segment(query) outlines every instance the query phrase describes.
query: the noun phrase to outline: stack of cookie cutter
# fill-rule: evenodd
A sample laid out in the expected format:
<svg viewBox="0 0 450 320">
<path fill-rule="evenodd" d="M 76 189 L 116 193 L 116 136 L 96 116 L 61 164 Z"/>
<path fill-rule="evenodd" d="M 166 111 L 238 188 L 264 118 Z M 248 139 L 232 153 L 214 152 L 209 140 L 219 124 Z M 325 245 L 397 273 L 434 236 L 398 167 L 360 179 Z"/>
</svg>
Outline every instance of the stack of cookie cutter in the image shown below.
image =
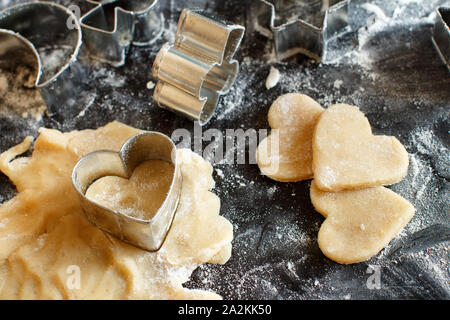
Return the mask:
<svg viewBox="0 0 450 320">
<path fill-rule="evenodd" d="M 326 0 L 322 1 L 312 0 L 252 0 L 250 9 L 251 9 L 253 19 L 252 23 L 254 29 L 263 35 L 274 41 L 275 52 L 277 60 L 282 60 L 298 54 L 303 54 L 317 61 L 321 61 L 325 53 L 327 40 L 349 31 L 348 16 L 348 9 L 350 0 Z M 282 16 L 293 13 L 297 13 L 301 18 L 296 17 L 293 21 Z"/>
<path fill-rule="evenodd" d="M 218 103 L 220 95 L 225 94 L 229 91 L 237 76 L 240 64 L 233 58 L 244 36 L 245 28 L 239 25 L 232 25 L 207 16 L 198 10 L 184 9 L 181 14 L 174 44 L 169 43 L 165 44 L 158 54 L 153 65 L 152 73 L 154 78 L 159 80 L 154 91 L 154 100 L 159 107 L 164 107 L 197 121 L 202 125 L 206 124 L 211 118 Z"/>
<path fill-rule="evenodd" d="M 84 42 L 93 57 L 117 67 L 124 64 L 127 51 L 131 44 L 140 46 L 152 44 L 162 33 L 164 20 L 163 16 L 159 9 L 159 5 L 158 0 L 105 0 L 101 1 L 87 0 L 90 3 L 96 5 L 94 8 L 81 17 L 80 22 L 83 32 Z"/>
<path fill-rule="evenodd" d="M 76 99 L 80 86 L 76 84 L 81 80 L 81 67 L 75 64 L 81 45 L 81 30 L 76 16 L 70 11 L 64 7 L 54 3 L 42 1 L 43 2 L 30 2 L 9 7 L 0 12 L 0 67 L 14 71 L 18 65 L 24 65 L 28 67 L 32 78 L 33 86 L 39 89 L 40 93 L 50 112 L 64 112 L 61 108 L 68 110 L 74 109 L 74 105 L 80 103 Z M 64 57 L 60 58 L 56 55 L 61 52 Z"/>
<path fill-rule="evenodd" d="M 73 169 L 72 176 L 72 183 L 79 196 L 83 210 L 88 220 L 100 229 L 113 235 L 121 240 L 148 251 L 156 251 L 160 249 L 172 224 L 178 205 L 181 192 L 182 179 L 177 160 L 176 147 L 170 138 L 158 132 L 143 132 L 132 137 L 125 143 L 119 152 L 104 150 L 95 151 L 80 159 Z M 162 160 L 173 164 L 174 168 L 172 181 L 165 200 L 153 218 L 146 220 L 140 219 L 105 207 L 89 199 L 85 195 L 92 183 L 105 176 L 117 176 L 129 179 L 136 167 L 147 160 Z"/>
<path fill-rule="evenodd" d="M 435 24 L 433 32 L 432 40 L 433 44 L 439 55 L 441 59 L 446 66 L 450 72 L 450 31 L 449 27 L 450 17 L 450 7 L 441 7 L 436 10 L 437 15 Z"/>
</svg>

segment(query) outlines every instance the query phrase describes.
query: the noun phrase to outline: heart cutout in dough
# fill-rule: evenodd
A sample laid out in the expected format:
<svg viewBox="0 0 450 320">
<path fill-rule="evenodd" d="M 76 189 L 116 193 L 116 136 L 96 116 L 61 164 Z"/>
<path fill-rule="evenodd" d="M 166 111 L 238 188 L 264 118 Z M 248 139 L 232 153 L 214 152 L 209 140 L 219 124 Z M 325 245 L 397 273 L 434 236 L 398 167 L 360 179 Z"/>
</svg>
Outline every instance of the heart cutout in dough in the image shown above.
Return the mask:
<svg viewBox="0 0 450 320">
<path fill-rule="evenodd" d="M 277 98 L 271 106 L 268 113 L 268 121 L 271 128 L 277 130 L 272 132 L 268 137 L 261 141 L 257 149 L 257 159 L 258 165 L 262 173 L 275 180 L 285 182 L 290 182 L 303 180 L 312 178 L 313 174 L 312 167 L 312 141 L 314 129 L 317 122 L 324 109 L 314 100 L 307 95 L 296 93 L 288 93 Z"/>
<path fill-rule="evenodd" d="M 81 203 L 88 220 L 101 229 L 117 237 L 122 240 L 149 251 L 156 251 L 161 247 L 173 220 L 180 196 L 181 186 L 181 175 L 177 163 L 177 156 L 176 147 L 170 138 L 158 132 L 143 132 L 132 137 L 126 141 L 119 152 L 107 150 L 101 150 L 90 153 L 77 162 L 73 170 L 72 177 L 72 182 L 80 197 Z M 114 194 L 114 190 L 107 190 L 103 196 L 95 195 L 100 189 L 105 187 L 105 183 L 116 183 L 120 181 L 121 185 L 109 185 L 110 189 L 116 187 L 116 196 L 120 188 L 139 183 L 139 179 L 134 178 L 133 174 L 137 170 L 137 174 L 148 166 L 154 165 L 159 162 L 160 168 L 167 174 L 166 181 L 159 185 L 147 186 L 141 184 L 138 189 L 143 193 L 133 195 L 132 200 L 149 192 L 156 192 L 156 198 L 160 198 L 154 206 L 159 205 L 149 217 L 148 212 L 141 217 L 137 217 L 135 211 L 132 215 L 126 207 L 124 211 L 115 209 L 114 202 L 104 206 L 104 201 L 110 202 L 107 198 Z M 147 201 L 155 195 L 147 193 Z M 156 191 L 157 186 L 164 188 Z M 125 200 L 118 197 L 116 201 Z M 94 188 L 88 192 L 89 187 Z M 165 162 L 164 166 L 160 162 Z M 163 174 L 160 170 L 159 175 Z"/>
<path fill-rule="evenodd" d="M 326 218 L 321 227 L 318 234 L 318 240 L 319 246 L 324 255 L 338 263 L 347 264 L 355 263 L 367 260 L 379 252 L 394 238 L 413 217 L 415 210 L 412 204 L 391 190 L 381 186 L 358 190 L 351 190 L 332 193 L 323 191 L 318 188 L 314 179 L 310 191 L 311 200 L 316 210 Z"/>
<path fill-rule="evenodd" d="M 173 176 L 174 165 L 166 161 L 158 160 L 148 160 L 137 167 L 133 172 L 129 180 L 118 176 L 107 176 L 99 179 L 90 185 L 85 194 L 86 198 L 112 210 L 115 210 L 127 215 L 144 220 L 148 220 L 152 218 L 161 206 L 168 193 Z"/>
<path fill-rule="evenodd" d="M 408 153 L 401 143 L 394 137 L 388 136 L 376 136 L 372 134 L 371 128 L 368 120 L 357 107 L 344 104 L 336 104 L 328 108 L 321 116 L 315 129 L 313 140 L 313 169 L 317 187 L 325 191 L 333 192 L 350 189 L 358 189 L 376 186 L 393 184 L 399 181 L 406 175 L 408 167 Z"/>
</svg>

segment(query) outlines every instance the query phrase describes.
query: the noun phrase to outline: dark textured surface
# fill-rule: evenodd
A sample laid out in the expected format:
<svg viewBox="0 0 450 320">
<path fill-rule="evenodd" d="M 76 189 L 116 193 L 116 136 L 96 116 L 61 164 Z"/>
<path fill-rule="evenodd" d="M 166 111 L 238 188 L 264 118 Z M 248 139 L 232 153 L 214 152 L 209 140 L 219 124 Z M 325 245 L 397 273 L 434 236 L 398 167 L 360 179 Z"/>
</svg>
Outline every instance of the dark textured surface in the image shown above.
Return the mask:
<svg viewBox="0 0 450 320">
<path fill-rule="evenodd" d="M 260 175 L 257 165 L 237 165 L 215 164 L 224 174 L 215 174 L 216 186 L 214 191 L 222 200 L 221 214 L 234 224 L 233 256 L 225 266 L 205 265 L 195 271 L 187 286 L 212 290 L 220 294 L 226 299 L 356 299 L 409 298 L 450 299 L 448 254 L 449 250 L 449 149 L 450 75 L 438 58 L 430 41 L 432 26 L 427 17 L 433 4 L 441 4 L 446 1 L 429 1 L 421 13 L 415 6 L 422 7 L 419 1 L 389 1 L 384 13 L 390 17 L 405 3 L 418 16 L 407 23 L 395 23 L 369 36 L 363 47 L 360 41 L 364 33 L 353 32 L 336 40 L 332 47 L 337 60 L 329 64 L 319 64 L 300 58 L 282 63 L 268 63 L 264 55 L 269 47 L 265 38 L 249 30 L 237 58 L 242 62 L 240 74 L 230 94 L 222 98 L 215 116 L 205 128 L 231 129 L 244 128 L 267 129 L 267 110 L 273 100 L 283 93 L 297 91 L 310 95 L 326 107 L 333 103 L 340 102 L 358 105 L 370 120 L 375 134 L 394 135 L 404 144 L 410 154 L 410 169 L 407 177 L 392 189 L 413 203 L 417 210 L 415 217 L 400 235 L 382 252 L 367 262 L 351 265 L 340 265 L 324 257 L 317 245 L 317 234 L 323 219 L 313 208 L 309 198 L 309 182 L 279 183 Z M 68 119 L 63 115 L 45 116 L 38 121 L 11 114 L 0 114 L 0 152 L 18 143 L 27 135 L 37 136 L 37 128 L 44 126 L 66 131 L 76 129 L 95 128 L 115 120 L 143 129 L 157 130 L 169 135 L 177 128 L 193 129 L 193 123 L 154 106 L 151 91 L 145 86 L 151 79 L 151 65 L 158 50 L 165 41 L 172 40 L 179 13 L 182 8 L 202 5 L 203 1 L 162 1 L 166 6 L 167 29 L 163 37 L 150 47 L 131 47 L 125 67 L 115 68 L 89 60 L 84 51 L 79 58 L 86 68 L 85 90 L 95 99 L 78 117 Z M 208 2 L 207 9 L 237 23 L 245 24 L 250 18 L 246 13 L 245 2 L 237 0 Z M 382 288 L 370 290 L 367 286 L 369 265 L 379 266 Z M 271 65 L 276 66 L 282 74 L 280 83 L 271 90 L 266 90 L 264 83 Z M 14 196 L 16 191 L 6 177 L 0 174 L 0 203 Z M 359 59 L 364 51 L 370 59 L 370 65 Z M 359 48 L 357 56 L 340 57 Z M 61 1 L 66 5 L 73 3 L 85 5 L 82 1 Z"/>
</svg>

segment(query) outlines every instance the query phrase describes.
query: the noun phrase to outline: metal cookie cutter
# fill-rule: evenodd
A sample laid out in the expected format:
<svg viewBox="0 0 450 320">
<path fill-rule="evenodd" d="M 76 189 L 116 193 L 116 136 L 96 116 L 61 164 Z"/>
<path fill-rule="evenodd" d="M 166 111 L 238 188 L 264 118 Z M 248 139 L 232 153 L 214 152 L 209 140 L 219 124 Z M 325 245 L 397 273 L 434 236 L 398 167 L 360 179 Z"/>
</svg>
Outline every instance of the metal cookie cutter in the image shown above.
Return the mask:
<svg viewBox="0 0 450 320">
<path fill-rule="evenodd" d="M 160 50 L 154 62 L 152 71 L 153 77 L 159 80 L 154 91 L 154 100 L 159 107 L 164 107 L 198 121 L 202 125 L 206 124 L 212 116 L 217 105 L 220 95 L 225 94 L 229 91 L 237 76 L 239 68 L 239 63 L 233 57 L 241 42 L 246 28 L 239 25 L 231 25 L 206 16 L 198 10 L 184 9 L 181 14 L 174 44 L 168 43 Z"/>
<path fill-rule="evenodd" d="M 303 54 L 317 61 L 321 61 L 324 54 L 327 41 L 349 30 L 348 19 L 348 7 L 350 0 L 252 0 L 251 7 L 252 13 L 254 18 L 252 22 L 255 30 L 274 41 L 275 52 L 278 60 L 282 60 L 298 54 Z"/>
<path fill-rule="evenodd" d="M 436 21 L 433 32 L 432 40 L 433 44 L 439 55 L 441 59 L 446 66 L 450 72 L 450 31 L 449 27 L 450 19 L 450 7 L 441 7 L 437 9 L 437 16 Z"/>
<path fill-rule="evenodd" d="M 158 132 L 144 132 L 131 137 L 123 146 L 119 152 L 105 150 L 95 151 L 80 159 L 73 169 L 72 176 L 72 182 L 80 197 L 82 206 L 88 220 L 102 230 L 111 234 L 122 240 L 140 248 L 151 251 L 159 250 L 163 243 L 172 223 L 179 201 L 182 182 L 181 174 L 177 162 L 176 147 L 170 138 Z M 172 182 L 165 200 L 152 219 L 148 220 L 142 220 L 102 206 L 86 198 L 85 194 L 90 185 L 98 179 L 107 176 L 117 176 L 129 179 L 135 168 L 147 160 L 162 160 L 172 163 L 174 167 Z"/>
<path fill-rule="evenodd" d="M 81 17 L 80 22 L 83 31 L 84 41 L 92 56 L 114 66 L 120 66 L 124 64 L 127 51 L 131 44 L 140 46 L 150 44 L 162 34 L 164 19 L 162 14 L 159 10 L 158 0 L 90 0 L 87 1 L 97 6 Z"/>
<path fill-rule="evenodd" d="M 73 83 L 79 81 L 81 69 L 75 64 L 81 45 L 81 30 L 76 17 L 73 13 L 64 7 L 55 3 L 42 1 L 43 2 L 30 2 L 16 5 L 0 11 L 0 68 L 15 72 L 17 65 L 24 65 L 29 68 L 29 81 L 23 85 L 38 88 L 42 97 L 46 104 L 49 112 L 71 110 L 74 105 L 80 102 L 76 99 L 79 87 Z"/>
</svg>

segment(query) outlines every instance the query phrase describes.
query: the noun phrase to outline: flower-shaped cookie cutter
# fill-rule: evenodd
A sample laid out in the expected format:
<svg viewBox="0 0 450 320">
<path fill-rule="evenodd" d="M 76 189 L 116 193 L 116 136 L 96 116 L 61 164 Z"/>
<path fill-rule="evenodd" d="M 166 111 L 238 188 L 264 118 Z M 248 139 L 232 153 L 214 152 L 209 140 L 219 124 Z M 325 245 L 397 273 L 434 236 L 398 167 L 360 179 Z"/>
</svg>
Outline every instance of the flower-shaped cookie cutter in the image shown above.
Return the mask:
<svg viewBox="0 0 450 320">
<path fill-rule="evenodd" d="M 321 1 L 301 0 L 252 0 L 251 7 L 253 20 L 252 23 L 254 29 L 263 35 L 273 40 L 277 60 L 282 60 L 298 54 L 303 54 L 317 61 L 321 61 L 325 54 L 326 44 L 328 40 L 349 31 L 348 16 L 348 8 L 350 0 L 325 0 Z"/>
<path fill-rule="evenodd" d="M 436 11 L 436 20 L 435 25 L 433 31 L 432 41 L 434 46 L 438 53 L 441 59 L 446 66 L 450 72 L 450 31 L 449 27 L 450 19 L 450 7 L 439 7 Z"/>
<path fill-rule="evenodd" d="M 176 146 L 169 137 L 163 134 L 149 131 L 138 134 L 127 140 L 119 152 L 108 150 L 101 150 L 90 153 L 80 159 L 73 169 L 72 176 L 73 185 L 79 195 L 83 209 L 88 220 L 100 229 L 113 235 L 121 240 L 148 251 L 157 251 L 162 245 L 170 228 L 178 206 L 181 191 L 182 179 L 177 160 Z M 146 221 L 105 207 L 89 199 L 85 195 L 90 185 L 97 180 L 106 176 L 117 176 L 129 179 L 137 166 L 148 160 L 162 160 L 173 164 L 174 168 L 172 182 L 164 202 L 153 217 Z"/>
<path fill-rule="evenodd" d="M 159 52 L 153 65 L 152 72 L 154 78 L 159 80 L 154 91 L 154 101 L 160 106 L 181 114 L 197 121 L 202 125 L 206 124 L 211 118 L 218 103 L 220 95 L 228 93 L 237 76 L 239 68 L 239 62 L 233 58 L 244 36 L 245 28 L 239 25 L 229 24 L 207 16 L 199 10 L 184 9 L 181 14 L 174 44 L 166 43 Z"/>
<path fill-rule="evenodd" d="M 120 0 L 86 0 L 90 3 L 96 6 L 81 17 L 80 22 L 83 32 L 84 41 L 92 57 L 108 63 L 114 66 L 121 66 L 125 63 L 126 53 L 131 44 L 139 46 L 148 45 L 155 41 L 163 32 L 164 17 L 160 11 L 158 0 L 130 0 L 126 1 Z"/>
<path fill-rule="evenodd" d="M 0 12 L 0 67 L 15 72 L 18 65 L 25 65 L 29 70 L 28 79 L 24 86 L 37 88 L 40 93 L 50 112 L 62 112 L 67 114 L 79 101 L 73 98 L 78 96 L 81 71 L 80 67 L 75 63 L 80 49 L 82 36 L 80 26 L 76 17 L 70 10 L 56 3 L 42 1 L 24 3 L 8 7 Z"/>
</svg>

